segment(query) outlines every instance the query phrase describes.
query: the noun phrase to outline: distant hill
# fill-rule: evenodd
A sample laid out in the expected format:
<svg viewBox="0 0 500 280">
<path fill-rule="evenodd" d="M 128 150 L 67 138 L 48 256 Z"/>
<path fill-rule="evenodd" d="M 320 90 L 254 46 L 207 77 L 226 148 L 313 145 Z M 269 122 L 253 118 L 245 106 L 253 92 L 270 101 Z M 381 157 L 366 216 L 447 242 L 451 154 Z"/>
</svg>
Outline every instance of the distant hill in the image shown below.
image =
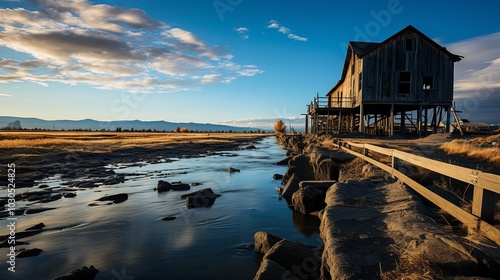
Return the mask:
<svg viewBox="0 0 500 280">
<path fill-rule="evenodd" d="M 140 130 L 173 131 L 176 127 L 187 128 L 191 131 L 222 131 L 226 132 L 230 131 L 237 132 L 245 132 L 263 130 L 263 129 L 248 127 L 238 127 L 206 123 L 179 123 L 163 121 L 143 121 L 137 120 L 115 121 L 98 121 L 90 119 L 78 120 L 46 120 L 35 118 L 31 118 L 4 116 L 0 116 L 0 128 L 5 128 L 19 121 L 23 129 L 36 129 L 34 128 L 52 130 L 87 130 L 98 131 L 105 130 L 116 131 L 117 127 L 123 130 Z"/>
</svg>

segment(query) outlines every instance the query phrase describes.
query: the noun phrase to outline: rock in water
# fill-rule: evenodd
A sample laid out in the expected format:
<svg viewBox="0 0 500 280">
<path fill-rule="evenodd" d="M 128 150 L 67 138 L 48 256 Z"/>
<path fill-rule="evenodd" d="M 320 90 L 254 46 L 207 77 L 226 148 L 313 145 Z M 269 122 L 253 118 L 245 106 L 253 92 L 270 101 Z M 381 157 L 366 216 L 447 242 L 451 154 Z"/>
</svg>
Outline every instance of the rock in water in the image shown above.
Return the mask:
<svg viewBox="0 0 500 280">
<path fill-rule="evenodd" d="M 292 203 L 294 207 L 295 211 L 297 211 L 301 213 L 306 214 L 323 209 L 326 205 L 324 201 L 325 199 L 325 195 L 323 191 L 319 189 L 311 187 L 306 187 L 295 192 L 292 196 Z"/>
<path fill-rule="evenodd" d="M 180 182 L 175 182 L 177 183 L 172 183 L 171 185 L 171 189 L 176 191 L 189 190 L 190 190 L 190 186 L 189 184 L 185 184 Z"/>
<path fill-rule="evenodd" d="M 232 173 L 236 172 L 240 172 L 240 169 L 238 169 L 230 167 L 227 171 L 227 172 Z"/>
<path fill-rule="evenodd" d="M 100 201 L 111 201 L 114 203 L 120 203 L 126 201 L 128 198 L 128 194 L 124 193 L 120 193 L 122 194 L 111 195 L 102 197 L 97 200 Z"/>
<path fill-rule="evenodd" d="M 262 254 L 266 254 L 274 245 L 283 239 L 277 236 L 268 233 L 263 231 L 259 231 L 254 234 L 254 247 L 256 252 L 258 252 Z"/>
<path fill-rule="evenodd" d="M 45 228 L 45 224 L 43 223 L 39 223 L 26 229 L 26 231 L 33 230 L 41 230 L 44 226 Z"/>
<path fill-rule="evenodd" d="M 28 257 L 38 256 L 43 250 L 36 248 L 32 249 L 22 249 L 16 256 L 17 258 L 21 258 Z"/>
<path fill-rule="evenodd" d="M 168 182 L 161 180 L 159 180 L 156 188 L 154 189 L 158 192 L 163 192 L 168 191 L 172 189 L 172 185 Z"/>
<path fill-rule="evenodd" d="M 273 176 L 273 180 L 282 180 L 283 179 L 283 175 L 279 174 L 274 174 Z"/>
<path fill-rule="evenodd" d="M 171 221 L 176 219 L 176 217 L 174 216 L 165 216 L 167 217 L 163 217 L 162 220 L 165 221 Z"/>
<path fill-rule="evenodd" d="M 213 192 L 211 188 L 204 188 L 206 189 L 199 190 L 195 192 L 183 195 L 180 197 L 186 199 L 186 204 L 188 208 L 192 208 L 207 207 L 211 206 L 220 195 Z"/>
<path fill-rule="evenodd" d="M 85 265 L 84 267 L 72 271 L 67 274 L 58 277 L 53 279 L 54 280 L 91 280 L 95 279 L 95 276 L 100 272 L 94 266 L 90 266 L 88 269 Z"/>
</svg>

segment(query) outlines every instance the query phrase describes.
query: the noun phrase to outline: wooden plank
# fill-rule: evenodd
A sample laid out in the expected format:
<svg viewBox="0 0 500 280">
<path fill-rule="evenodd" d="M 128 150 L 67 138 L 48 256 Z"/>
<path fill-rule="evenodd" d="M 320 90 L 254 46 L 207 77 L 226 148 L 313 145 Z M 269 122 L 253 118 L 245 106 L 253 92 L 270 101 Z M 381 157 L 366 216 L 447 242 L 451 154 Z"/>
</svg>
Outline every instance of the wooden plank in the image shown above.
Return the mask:
<svg viewBox="0 0 500 280">
<path fill-rule="evenodd" d="M 423 186 L 419 184 L 404 174 L 400 172 L 395 170 L 394 173 L 398 178 L 418 193 L 451 215 L 464 224 L 469 228 L 478 230 L 479 218 L 469 213 L 445 199 L 436 194 Z"/>
<path fill-rule="evenodd" d="M 453 178 L 460 180 L 467 183 L 473 184 L 477 184 L 478 180 L 478 175 L 480 171 L 472 169 L 462 167 L 422 157 L 403 152 L 394 149 L 394 156 L 402 160 L 417 166 L 419 166 L 430 170 L 447 176 Z"/>
<path fill-rule="evenodd" d="M 472 214 L 473 214 L 488 222 L 493 222 L 496 208 L 496 196 L 494 192 L 484 189 L 476 185 L 474 188 L 472 206 Z"/>
<path fill-rule="evenodd" d="M 418 183 L 399 171 L 385 164 L 379 162 L 372 158 L 365 156 L 362 154 L 343 147 L 339 147 L 346 152 L 361 158 L 382 169 L 387 172 L 392 174 L 399 178 L 402 182 L 433 203 L 454 217 L 468 227 L 468 228 L 476 231 L 488 238 L 500 246 L 500 230 L 483 221 L 479 218 L 436 194 Z M 415 156 L 409 158 L 409 154 L 394 150 L 394 153 L 403 157 L 405 161 L 415 161 L 419 164 L 421 163 L 418 158 L 424 159 L 422 162 L 429 163 L 425 160 L 432 161 L 428 159 Z M 487 182 L 495 177 L 492 176 L 485 176 L 483 181 Z M 434 165 L 421 166 L 425 168 L 430 167 L 435 168 Z M 447 168 L 454 167 L 458 167 L 456 166 L 451 165 Z M 468 178 L 471 176 L 467 175 L 462 177 Z M 441 169 L 444 166 L 439 165 Z M 431 162 L 431 164 L 436 164 Z M 442 164 L 441 162 L 436 162 Z M 461 169 L 462 167 L 457 168 Z"/>
<path fill-rule="evenodd" d="M 366 144 L 358 143 L 351 142 L 347 142 L 350 146 L 360 148 L 364 148 Z"/>
<path fill-rule="evenodd" d="M 489 190 L 496 193 L 500 193 L 500 176 L 495 174 L 480 172 L 478 175 L 478 177 L 476 185 L 484 189 Z"/>
<path fill-rule="evenodd" d="M 369 144 L 365 144 L 365 147 L 370 150 L 384 155 L 391 156 L 392 156 L 393 152 L 392 151 L 394 150 L 390 149 L 384 148 Z"/>
<path fill-rule="evenodd" d="M 500 230 L 489 224 L 483 221 L 480 221 L 479 224 L 479 233 L 491 240 L 497 244 L 500 245 Z"/>
</svg>

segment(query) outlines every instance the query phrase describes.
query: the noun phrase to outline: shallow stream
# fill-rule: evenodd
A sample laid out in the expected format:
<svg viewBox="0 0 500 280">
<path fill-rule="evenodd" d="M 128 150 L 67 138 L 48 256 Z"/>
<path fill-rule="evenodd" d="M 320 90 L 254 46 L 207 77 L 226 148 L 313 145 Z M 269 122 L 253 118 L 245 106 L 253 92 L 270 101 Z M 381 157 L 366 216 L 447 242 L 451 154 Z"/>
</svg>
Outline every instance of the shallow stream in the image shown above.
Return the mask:
<svg viewBox="0 0 500 280">
<path fill-rule="evenodd" d="M 318 236 L 319 221 L 315 218 L 295 213 L 288 208 L 284 200 L 279 200 L 275 187 L 281 183 L 272 179 L 274 173 L 284 174 L 287 167 L 274 165 L 285 157 L 285 151 L 278 145 L 272 136 L 255 143 L 257 149 L 228 151 L 204 157 L 178 159 L 168 162 L 153 164 L 139 164 L 135 163 L 110 166 L 116 173 L 127 174 L 125 183 L 78 191 L 75 198 L 63 198 L 42 206 L 57 208 L 46 212 L 18 217 L 17 229 L 21 231 L 42 221 L 47 226 L 41 234 L 19 240 L 30 242 L 25 248 L 38 248 L 44 250 L 40 255 L 16 260 L 16 273 L 7 271 L 7 248 L 1 248 L 0 279 L 51 279 L 83 266 L 94 266 L 101 271 L 95 279 L 185 279 L 252 279 L 259 266 L 260 256 L 246 246 L 253 244 L 253 233 L 261 230 L 312 246 L 320 246 L 321 242 Z M 211 207 L 188 209 L 180 195 L 204 188 L 212 188 L 214 192 L 221 195 Z M 159 179 L 170 182 L 202 183 L 188 191 L 169 191 L 161 194 L 153 191 Z M 88 206 L 102 196 L 128 192 L 129 199 L 119 204 Z M 37 183 L 60 187 L 64 181 L 58 176 Z M 241 172 L 230 173 L 226 171 L 229 167 L 240 168 Z M 174 221 L 161 221 L 164 216 L 176 216 Z M 0 235 L 8 234 L 6 226 L 1 226 Z M 0 220 L 3 225 L 7 224 L 5 218 Z"/>
</svg>

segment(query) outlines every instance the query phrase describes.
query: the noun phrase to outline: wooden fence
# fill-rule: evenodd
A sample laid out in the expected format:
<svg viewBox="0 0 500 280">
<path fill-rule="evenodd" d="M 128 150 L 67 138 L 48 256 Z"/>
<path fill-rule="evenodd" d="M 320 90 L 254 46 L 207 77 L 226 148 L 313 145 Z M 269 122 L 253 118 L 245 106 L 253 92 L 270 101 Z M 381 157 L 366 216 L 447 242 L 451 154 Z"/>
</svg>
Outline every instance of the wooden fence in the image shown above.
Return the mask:
<svg viewBox="0 0 500 280">
<path fill-rule="evenodd" d="M 388 149 L 369 144 L 365 144 L 346 142 L 336 139 L 334 145 L 346 152 L 361 158 L 391 174 L 393 177 L 398 179 L 424 197 L 454 217 L 468 227 L 468 229 L 479 233 L 500 245 L 500 230 L 491 225 L 486 221 L 492 221 L 494 216 L 496 204 L 496 197 L 500 192 L 500 176 L 472 169 L 457 166 L 400 151 L 395 149 Z M 406 175 L 399 171 L 399 167 L 400 161 L 424 168 L 437 173 L 468 183 L 474 187 L 471 213 L 448 201 L 415 181 Z M 368 155 L 370 151 L 391 157 L 391 164 L 389 165 L 376 160 Z M 352 149 L 357 147 L 359 153 Z"/>
</svg>

